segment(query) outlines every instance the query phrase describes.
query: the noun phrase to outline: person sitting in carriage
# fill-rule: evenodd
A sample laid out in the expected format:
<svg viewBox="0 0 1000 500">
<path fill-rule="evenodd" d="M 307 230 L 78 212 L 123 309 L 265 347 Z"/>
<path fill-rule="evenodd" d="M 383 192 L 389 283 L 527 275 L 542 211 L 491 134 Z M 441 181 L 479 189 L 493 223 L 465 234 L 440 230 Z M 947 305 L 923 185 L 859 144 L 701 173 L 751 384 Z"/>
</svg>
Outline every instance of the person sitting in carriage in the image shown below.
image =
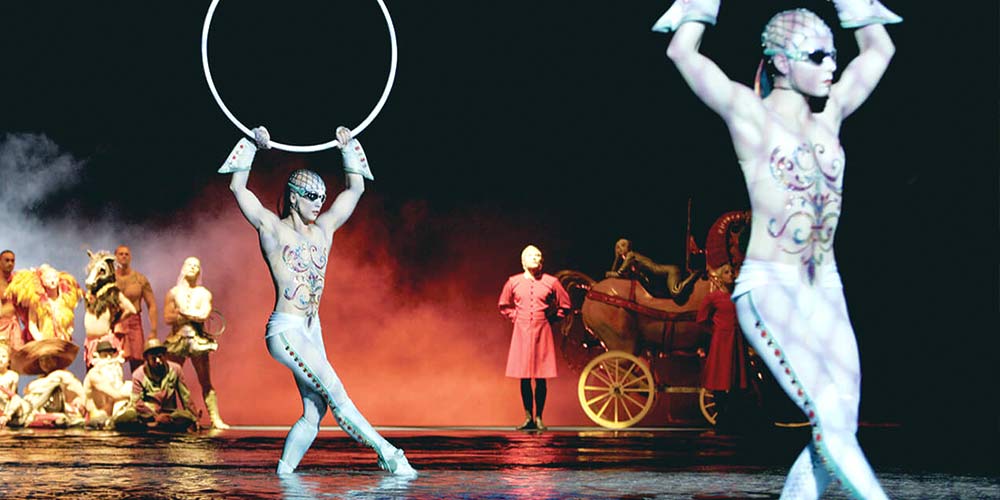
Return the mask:
<svg viewBox="0 0 1000 500">
<path fill-rule="evenodd" d="M 630 240 L 622 238 L 616 242 L 614 250 L 615 256 L 611 271 L 604 273 L 607 278 L 637 279 L 652 295 L 664 298 L 677 298 L 685 296 L 691 291 L 693 283 L 701 276 L 700 272 L 691 273 L 687 277 L 681 278 L 683 273 L 679 265 L 660 264 L 634 250 Z M 663 277 L 662 281 L 654 278 Z"/>
</svg>

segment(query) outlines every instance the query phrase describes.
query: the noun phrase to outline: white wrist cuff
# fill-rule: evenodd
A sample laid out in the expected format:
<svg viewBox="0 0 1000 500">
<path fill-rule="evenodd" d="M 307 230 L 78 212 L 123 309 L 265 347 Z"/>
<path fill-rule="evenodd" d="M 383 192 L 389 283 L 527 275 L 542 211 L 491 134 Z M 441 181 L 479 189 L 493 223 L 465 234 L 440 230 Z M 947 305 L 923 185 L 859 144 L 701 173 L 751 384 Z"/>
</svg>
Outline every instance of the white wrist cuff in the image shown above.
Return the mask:
<svg viewBox="0 0 1000 500">
<path fill-rule="evenodd" d="M 887 8 L 877 0 L 832 0 L 837 10 L 839 19 L 843 28 L 857 28 L 873 24 L 892 24 L 902 22 L 902 18 Z"/>
<path fill-rule="evenodd" d="M 242 138 L 236 145 L 221 167 L 218 169 L 218 173 L 224 174 L 242 171 L 249 171 L 251 167 L 257 148 L 252 142 L 246 138 Z"/>
<path fill-rule="evenodd" d="M 344 169 L 346 173 L 350 173 L 362 175 L 365 179 L 374 180 L 373 176 L 364 151 L 360 144 L 356 139 L 352 139 L 345 145 L 341 149 L 344 165 Z"/>
</svg>

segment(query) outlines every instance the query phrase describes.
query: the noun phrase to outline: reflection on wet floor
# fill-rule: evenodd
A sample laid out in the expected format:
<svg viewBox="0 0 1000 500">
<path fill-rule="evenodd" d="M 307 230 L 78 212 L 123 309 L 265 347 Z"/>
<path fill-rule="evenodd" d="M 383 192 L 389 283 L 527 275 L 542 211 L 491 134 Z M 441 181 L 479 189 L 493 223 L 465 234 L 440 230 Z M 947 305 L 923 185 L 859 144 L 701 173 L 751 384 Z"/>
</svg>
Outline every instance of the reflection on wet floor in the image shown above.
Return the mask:
<svg viewBox="0 0 1000 500">
<path fill-rule="evenodd" d="M 133 435 L 91 431 L 0 431 L 0 498 L 484 498 L 656 498 L 661 499 L 778 498 L 786 468 L 801 446 L 797 433 L 735 438 L 700 432 L 611 432 L 595 430 L 534 433 L 424 429 L 386 432 L 389 439 L 403 448 L 421 476 L 411 480 L 396 478 L 379 471 L 372 452 L 355 444 L 340 432 L 322 432 L 295 476 L 279 479 L 273 472 L 285 435 L 279 431 L 239 430 L 188 435 Z M 962 473 L 937 471 L 904 459 L 897 453 L 869 453 L 892 498 L 1000 498 L 1000 480 L 995 472 Z M 893 436 L 868 436 L 874 451 L 894 442 Z M 832 491 L 824 498 L 845 498 L 842 492 Z"/>
</svg>

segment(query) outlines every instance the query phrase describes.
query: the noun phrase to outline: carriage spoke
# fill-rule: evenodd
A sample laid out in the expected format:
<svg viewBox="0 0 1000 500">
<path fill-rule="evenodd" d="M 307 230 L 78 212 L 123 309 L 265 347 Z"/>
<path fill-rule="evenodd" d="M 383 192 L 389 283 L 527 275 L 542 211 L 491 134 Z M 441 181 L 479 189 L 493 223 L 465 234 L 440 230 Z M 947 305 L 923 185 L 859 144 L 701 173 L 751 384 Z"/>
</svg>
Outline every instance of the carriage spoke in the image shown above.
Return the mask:
<svg viewBox="0 0 1000 500">
<path fill-rule="evenodd" d="M 707 403 L 703 406 L 705 406 L 705 408 L 710 408 L 715 406 L 717 404 L 713 402 L 711 403 Z"/>
<path fill-rule="evenodd" d="M 632 402 L 641 409 L 646 405 L 631 396 L 627 394 L 626 393 L 623 397 L 628 400 Z"/>
<path fill-rule="evenodd" d="M 619 398 L 615 396 L 614 401 L 614 421 L 616 422 L 620 422 L 619 413 Z"/>
<path fill-rule="evenodd" d="M 640 375 L 634 378 L 626 383 L 622 384 L 622 387 L 625 388 L 641 382 L 645 381 L 645 377 Z"/>
<path fill-rule="evenodd" d="M 611 392 L 607 392 L 607 393 L 597 396 L 591 399 L 586 402 L 588 406 L 589 406 L 601 400 L 602 399 L 607 398 L 611 396 Z"/>
<path fill-rule="evenodd" d="M 636 363 L 632 363 L 629 368 L 625 373 L 623 377 L 619 380 L 622 381 L 629 380 L 629 378 L 636 367 Z"/>
<path fill-rule="evenodd" d="M 618 359 L 612 360 L 614 370 L 612 371 L 605 369 L 608 376 L 611 381 L 611 385 L 617 384 L 619 382 L 618 373 L 619 372 L 618 367 Z"/>
<path fill-rule="evenodd" d="M 628 416 L 628 420 L 631 420 L 635 417 L 629 409 L 627 403 L 626 405 L 624 399 L 622 402 L 622 406 L 624 410 Z M 642 406 L 643 405 L 639 404 L 638 406 L 641 410 Z"/>
<path fill-rule="evenodd" d="M 585 391 L 586 390 L 593 390 L 608 391 L 608 387 L 606 386 L 584 386 Z"/>
<path fill-rule="evenodd" d="M 612 400 L 614 398 L 609 398 L 602 406 L 600 410 L 596 413 L 599 418 L 603 418 L 604 411 L 606 410 L 609 404 Z"/>
<path fill-rule="evenodd" d="M 591 374 L 603 382 L 609 387 L 613 385 L 614 385 L 610 380 L 604 377 L 597 372 L 597 370 L 592 370 Z"/>
</svg>

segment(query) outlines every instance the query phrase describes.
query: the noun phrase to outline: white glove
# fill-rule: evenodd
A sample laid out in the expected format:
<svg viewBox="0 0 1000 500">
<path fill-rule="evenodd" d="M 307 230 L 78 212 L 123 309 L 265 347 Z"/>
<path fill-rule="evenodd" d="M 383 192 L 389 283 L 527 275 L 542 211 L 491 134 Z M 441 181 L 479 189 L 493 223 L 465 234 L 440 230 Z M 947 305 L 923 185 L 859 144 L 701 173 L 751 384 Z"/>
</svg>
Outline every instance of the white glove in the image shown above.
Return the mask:
<svg viewBox="0 0 1000 500">
<path fill-rule="evenodd" d="M 676 30 L 682 24 L 686 22 L 701 22 L 712 25 L 716 23 L 721 0 L 675 0 L 671 7 L 657 21 L 652 28 L 652 31 L 668 33 Z"/>
<path fill-rule="evenodd" d="M 270 149 L 270 136 L 268 130 L 263 126 L 259 126 L 253 129 L 252 131 L 254 135 L 254 140 L 258 148 L 263 149 Z"/>
<path fill-rule="evenodd" d="M 866 26 L 872 24 L 892 24 L 902 22 L 902 18 L 891 11 L 883 5 L 877 0 L 831 0 L 834 4 L 843 28 L 856 28 Z"/>
</svg>

